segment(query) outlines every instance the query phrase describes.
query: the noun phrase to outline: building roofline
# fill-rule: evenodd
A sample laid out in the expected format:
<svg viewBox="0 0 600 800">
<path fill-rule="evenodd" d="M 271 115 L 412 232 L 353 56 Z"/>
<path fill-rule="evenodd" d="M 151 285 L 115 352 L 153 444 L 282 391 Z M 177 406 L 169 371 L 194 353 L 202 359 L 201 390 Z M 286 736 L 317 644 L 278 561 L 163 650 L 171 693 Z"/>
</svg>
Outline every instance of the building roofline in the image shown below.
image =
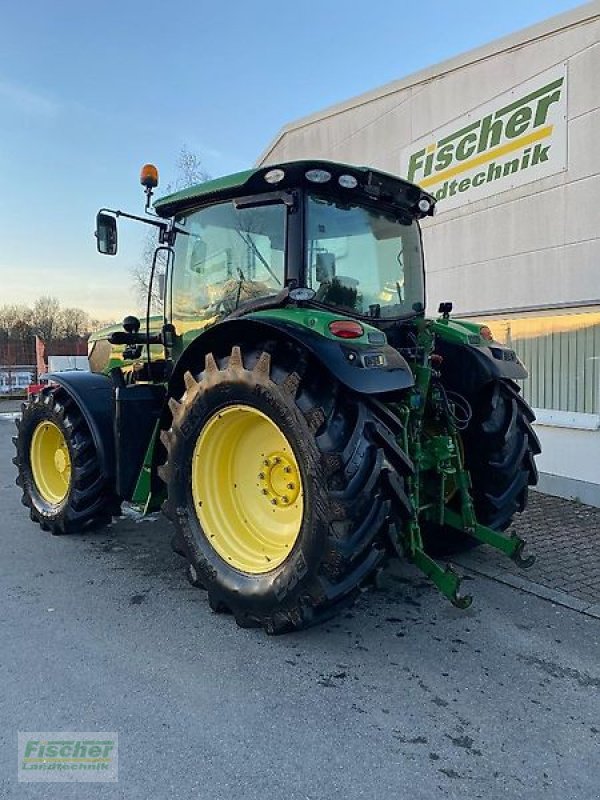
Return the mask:
<svg viewBox="0 0 600 800">
<path fill-rule="evenodd" d="M 286 134 L 317 122 L 337 115 L 354 107 L 367 104 L 395 92 L 418 85 L 463 68 L 500 53 L 512 50 L 539 39 L 545 38 L 600 17 L 600 0 L 593 0 L 582 5 L 463 53 L 359 95 L 303 117 L 284 126 L 259 157 L 256 164 L 261 166 L 276 146 Z"/>
</svg>

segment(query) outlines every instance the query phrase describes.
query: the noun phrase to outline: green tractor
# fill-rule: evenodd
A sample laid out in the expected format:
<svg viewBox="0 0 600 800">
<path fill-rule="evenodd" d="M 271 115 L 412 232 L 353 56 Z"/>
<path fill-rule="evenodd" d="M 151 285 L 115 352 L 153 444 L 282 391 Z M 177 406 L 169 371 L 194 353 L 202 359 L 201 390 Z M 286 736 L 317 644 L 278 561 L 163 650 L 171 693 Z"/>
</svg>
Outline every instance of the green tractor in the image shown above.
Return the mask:
<svg viewBox="0 0 600 800">
<path fill-rule="evenodd" d="M 299 161 L 254 169 L 188 188 L 150 204 L 159 177 L 151 164 L 141 171 L 147 197 L 145 217 L 104 209 L 98 214 L 96 236 L 100 253 L 117 253 L 117 218 L 123 216 L 156 226 L 159 242 L 152 265 L 146 319 L 127 317 L 122 325 L 93 334 L 89 344 L 90 373 L 54 374 L 51 385 L 25 405 L 15 441 L 18 482 L 33 520 L 54 534 L 77 532 L 109 522 L 126 500 L 150 512 L 162 508 L 174 526 L 173 547 L 186 561 L 191 584 L 206 589 L 212 609 L 232 612 L 239 626 L 261 626 L 271 634 L 321 622 L 351 602 L 391 555 L 399 554 L 417 565 L 457 607 L 468 607 L 472 598 L 460 594 L 460 578 L 451 567 L 441 567 L 435 559 L 485 541 L 526 567 L 522 539 L 503 533 L 527 501 L 528 486 L 537 483 L 534 456 L 541 450 L 531 424 L 534 418 L 515 381 L 528 375 L 515 353 L 494 340 L 487 326 L 450 318 L 451 303 L 441 304 L 439 319 L 425 318 L 424 266 L 419 220 L 434 213 L 434 198 L 409 182 L 373 169 L 321 161 Z M 160 285 L 164 314 L 151 315 L 152 284 Z"/>
</svg>

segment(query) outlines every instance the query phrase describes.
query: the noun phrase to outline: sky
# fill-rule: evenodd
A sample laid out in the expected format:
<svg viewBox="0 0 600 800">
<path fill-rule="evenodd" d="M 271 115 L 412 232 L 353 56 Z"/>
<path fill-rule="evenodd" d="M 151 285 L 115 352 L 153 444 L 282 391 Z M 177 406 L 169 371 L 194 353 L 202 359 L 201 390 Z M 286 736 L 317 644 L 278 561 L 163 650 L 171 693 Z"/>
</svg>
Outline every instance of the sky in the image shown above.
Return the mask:
<svg viewBox="0 0 600 800">
<path fill-rule="evenodd" d="M 120 220 L 118 256 L 97 255 L 93 233 L 96 213 L 101 206 L 143 213 L 143 193 L 139 183 L 140 166 L 149 161 L 158 165 L 163 186 L 175 179 L 177 156 L 183 146 L 199 155 L 207 172 L 214 177 L 251 167 L 284 124 L 580 5 L 566 0 L 508 0 L 490 5 L 477 0 L 420 3 L 385 0 L 236 1 L 180 0 L 176 3 L 130 0 L 95 2 L 88 0 L 0 0 L 0 303 L 32 303 L 43 293 L 57 297 L 63 306 L 80 306 L 98 320 L 118 319 L 141 308 L 133 290 L 131 271 L 140 257 L 146 226 Z"/>
</svg>

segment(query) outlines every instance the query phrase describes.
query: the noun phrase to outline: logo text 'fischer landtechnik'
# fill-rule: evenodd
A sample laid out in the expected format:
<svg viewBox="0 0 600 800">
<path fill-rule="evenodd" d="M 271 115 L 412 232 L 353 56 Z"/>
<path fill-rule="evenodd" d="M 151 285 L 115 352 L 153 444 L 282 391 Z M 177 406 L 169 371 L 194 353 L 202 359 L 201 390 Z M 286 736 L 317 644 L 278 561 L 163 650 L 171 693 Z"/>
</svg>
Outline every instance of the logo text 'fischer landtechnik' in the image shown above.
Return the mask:
<svg viewBox="0 0 600 800">
<path fill-rule="evenodd" d="M 116 746 L 114 740 L 66 740 L 30 740 L 26 742 L 21 766 L 21 770 L 106 770 L 110 768 L 113 751 Z"/>
<path fill-rule="evenodd" d="M 438 201 L 547 161 L 551 142 L 544 142 L 552 135 L 553 125 L 547 123 L 549 111 L 552 105 L 560 100 L 564 78 L 561 77 L 507 105 L 415 152 L 409 158 L 407 179 L 431 190 Z M 483 169 L 471 175 L 460 177 L 464 173 L 485 165 Z M 519 150 L 523 150 L 515 157 L 506 161 L 502 158 Z"/>
</svg>

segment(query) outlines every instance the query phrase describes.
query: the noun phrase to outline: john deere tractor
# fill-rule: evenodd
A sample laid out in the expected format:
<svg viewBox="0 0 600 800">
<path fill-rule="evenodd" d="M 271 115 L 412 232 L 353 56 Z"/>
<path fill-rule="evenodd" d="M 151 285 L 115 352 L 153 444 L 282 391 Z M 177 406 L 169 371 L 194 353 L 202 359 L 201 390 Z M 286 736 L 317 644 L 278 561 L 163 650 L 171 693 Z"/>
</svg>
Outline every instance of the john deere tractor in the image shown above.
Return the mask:
<svg viewBox="0 0 600 800">
<path fill-rule="evenodd" d="M 90 373 L 59 374 L 25 406 L 16 439 L 18 480 L 33 520 L 53 534 L 77 533 L 110 521 L 125 500 L 150 512 L 162 508 L 174 526 L 173 547 L 186 560 L 190 582 L 207 590 L 211 608 L 231 612 L 240 626 L 262 626 L 269 634 L 299 628 L 324 620 L 349 603 L 391 555 L 399 554 L 417 565 L 455 606 L 466 608 L 472 599 L 459 593 L 459 575 L 434 559 L 485 541 L 526 567 L 521 538 L 503 533 L 526 504 L 528 487 L 538 480 L 533 458 L 541 449 L 531 426 L 534 417 L 515 382 L 528 374 L 514 352 L 495 341 L 488 327 L 451 318 L 451 303 L 443 303 L 437 319 L 425 318 L 424 267 L 419 220 L 434 212 L 434 198 L 409 182 L 377 170 L 321 161 L 299 161 L 258 168 L 194 186 L 151 203 L 158 176 L 152 164 L 141 170 L 147 198 L 143 217 L 105 209 L 98 214 L 96 236 L 100 253 L 117 253 L 117 217 L 134 218 L 157 228 L 158 242 L 151 273 L 146 319 L 127 317 L 122 325 L 93 334 L 89 344 Z M 152 316 L 150 299 L 159 285 L 164 313 Z"/>
</svg>

